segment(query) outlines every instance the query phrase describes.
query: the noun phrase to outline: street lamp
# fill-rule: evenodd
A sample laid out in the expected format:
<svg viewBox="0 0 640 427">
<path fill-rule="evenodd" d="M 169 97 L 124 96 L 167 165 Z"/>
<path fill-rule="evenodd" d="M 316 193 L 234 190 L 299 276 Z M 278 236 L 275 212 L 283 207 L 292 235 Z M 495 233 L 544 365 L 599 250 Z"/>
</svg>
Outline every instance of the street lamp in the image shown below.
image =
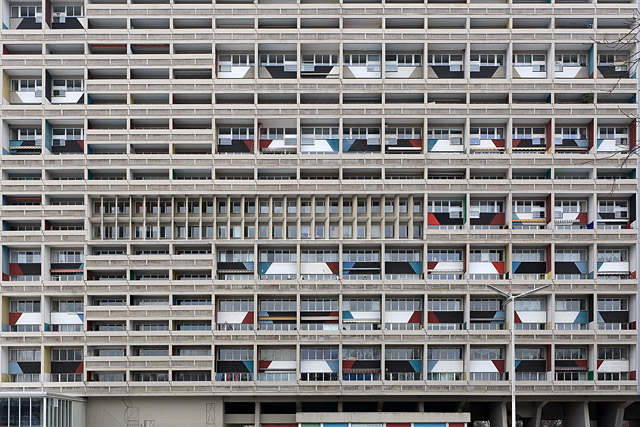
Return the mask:
<svg viewBox="0 0 640 427">
<path fill-rule="evenodd" d="M 511 320 L 510 327 L 510 343 L 509 347 L 510 359 L 510 378 L 511 400 L 511 426 L 516 427 L 516 408 L 515 385 L 515 317 L 514 300 L 535 293 L 550 286 L 549 284 L 515 295 L 506 292 L 492 285 L 485 285 L 489 288 L 505 297 L 506 299 L 503 304 L 504 305 L 511 303 L 510 308 L 510 316 Z"/>
</svg>

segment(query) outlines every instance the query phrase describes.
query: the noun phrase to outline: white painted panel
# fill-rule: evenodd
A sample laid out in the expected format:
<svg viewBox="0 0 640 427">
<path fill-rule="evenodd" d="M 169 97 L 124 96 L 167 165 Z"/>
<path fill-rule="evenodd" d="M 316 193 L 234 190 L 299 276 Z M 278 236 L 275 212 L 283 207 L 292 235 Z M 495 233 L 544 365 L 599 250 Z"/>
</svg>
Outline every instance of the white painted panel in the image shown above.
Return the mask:
<svg viewBox="0 0 640 427">
<path fill-rule="evenodd" d="M 64 324 L 83 324 L 83 322 L 80 318 L 77 313 L 51 313 L 51 324 L 61 325 Z"/>
<path fill-rule="evenodd" d="M 578 315 L 579 315 L 579 312 L 575 311 L 570 312 L 564 311 L 556 311 L 555 316 L 555 322 L 558 323 L 573 323 Z"/>
<path fill-rule="evenodd" d="M 385 312 L 385 323 L 408 323 L 409 319 L 410 319 L 414 312 L 412 311 L 395 311 L 391 312 Z"/>
<path fill-rule="evenodd" d="M 295 371 L 296 367 L 296 361 L 272 361 L 267 369 L 269 371 L 291 371 L 291 370 Z"/>
<path fill-rule="evenodd" d="M 39 312 L 37 313 L 22 313 L 20 317 L 16 323 L 16 325 L 36 324 L 40 324 L 41 322 L 41 313 Z"/>
<path fill-rule="evenodd" d="M 459 261 L 461 262 L 438 262 L 435 267 L 432 271 L 435 272 L 462 272 L 463 270 L 463 262 Z"/>
<path fill-rule="evenodd" d="M 230 324 L 238 324 L 242 323 L 246 316 L 248 312 L 218 312 L 216 316 L 216 322 L 219 324 L 229 323 Z"/>
<path fill-rule="evenodd" d="M 499 274 L 497 270 L 494 265 L 490 262 L 469 262 L 469 274 Z"/>
<path fill-rule="evenodd" d="M 546 311 L 516 311 L 522 323 L 546 323 Z"/>
<path fill-rule="evenodd" d="M 437 362 L 431 371 L 435 373 L 440 372 L 463 372 L 463 360 L 445 360 L 443 361 L 437 361 Z"/>
<path fill-rule="evenodd" d="M 268 268 L 266 274 L 282 274 L 295 275 L 297 272 L 297 267 L 296 263 L 277 263 L 273 262 Z"/>
<path fill-rule="evenodd" d="M 301 274 L 321 274 L 328 275 L 335 274 L 331 270 L 327 265 L 327 264 L 322 262 L 318 263 L 304 262 L 306 263 L 301 263 Z"/>
<path fill-rule="evenodd" d="M 620 272 L 625 273 L 630 271 L 628 262 L 604 262 L 599 266 L 598 271 L 600 273 L 616 273 Z"/>
<path fill-rule="evenodd" d="M 628 360 L 604 360 L 601 364 L 597 370 L 597 372 L 628 372 L 629 370 L 630 364 Z"/>
<path fill-rule="evenodd" d="M 333 372 L 329 366 L 325 361 L 312 360 L 310 361 L 301 361 L 300 366 L 301 372 L 327 373 Z"/>
<path fill-rule="evenodd" d="M 480 360 L 476 361 L 470 361 L 469 372 L 499 372 L 493 362 L 489 360 Z"/>
</svg>

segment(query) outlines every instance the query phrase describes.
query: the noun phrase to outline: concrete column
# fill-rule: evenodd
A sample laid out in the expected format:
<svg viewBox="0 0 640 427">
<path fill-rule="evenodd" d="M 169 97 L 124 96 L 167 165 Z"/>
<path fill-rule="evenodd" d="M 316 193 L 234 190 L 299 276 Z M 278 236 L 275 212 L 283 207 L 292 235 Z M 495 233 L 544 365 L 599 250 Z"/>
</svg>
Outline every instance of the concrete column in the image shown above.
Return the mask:
<svg viewBox="0 0 640 427">
<path fill-rule="evenodd" d="M 575 427 L 590 427 L 589 414 L 588 406 L 587 402 L 572 402 L 564 404 L 565 421 L 568 426 Z"/>
<path fill-rule="evenodd" d="M 621 427 L 623 422 L 625 409 L 633 403 L 630 401 L 628 402 L 620 402 L 602 403 L 598 404 L 597 417 L 597 423 L 598 427 Z"/>
<path fill-rule="evenodd" d="M 539 403 L 534 403 L 533 405 L 531 417 L 523 420 L 523 427 L 539 427 L 541 422 L 542 416 L 542 411 L 547 402 L 541 402 Z"/>
<path fill-rule="evenodd" d="M 492 404 L 489 410 L 490 423 L 492 427 L 494 426 L 503 427 L 507 427 L 507 407 L 505 402 L 497 402 L 499 403 Z"/>
</svg>

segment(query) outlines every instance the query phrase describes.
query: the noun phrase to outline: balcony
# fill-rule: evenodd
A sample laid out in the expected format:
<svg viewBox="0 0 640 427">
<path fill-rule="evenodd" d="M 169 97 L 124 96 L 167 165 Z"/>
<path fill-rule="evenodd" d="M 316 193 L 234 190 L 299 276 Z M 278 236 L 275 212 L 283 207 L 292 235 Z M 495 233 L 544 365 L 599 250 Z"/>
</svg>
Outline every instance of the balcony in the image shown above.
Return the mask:
<svg viewBox="0 0 640 427">
<path fill-rule="evenodd" d="M 300 265 L 301 273 L 301 278 L 305 280 L 337 280 L 339 272 L 338 252 L 330 250 L 302 250 L 302 260 Z"/>
<path fill-rule="evenodd" d="M 391 79 L 419 79 L 423 78 L 424 68 L 423 69 L 422 54 L 417 53 L 413 54 L 391 54 L 387 53 L 385 57 L 385 77 Z"/>
<path fill-rule="evenodd" d="M 598 200 L 598 212 L 597 216 L 599 229 L 621 229 L 634 228 L 635 218 L 630 216 L 629 207 L 630 200 Z M 633 199 L 630 203 L 636 203 Z"/>
<path fill-rule="evenodd" d="M 289 331 L 296 330 L 297 319 L 296 300 L 284 299 L 264 299 L 259 301 L 258 321 L 260 330 L 279 331 Z"/>
<path fill-rule="evenodd" d="M 427 149 L 429 153 L 464 153 L 465 151 L 463 136 L 463 129 L 456 127 L 440 127 L 434 128 L 430 127 L 427 132 Z"/>
<path fill-rule="evenodd" d="M 84 17 L 82 4 L 60 4 L 54 3 L 51 8 L 51 15 L 46 16 L 47 22 L 51 29 L 57 30 L 80 29 L 84 29 L 85 27 L 83 23 Z"/>
<path fill-rule="evenodd" d="M 387 127 L 385 131 L 385 153 L 390 154 L 421 154 L 423 147 L 422 128 L 418 127 Z"/>
<path fill-rule="evenodd" d="M 506 268 L 506 264 L 504 260 L 504 251 L 499 249 L 471 249 L 470 253 L 469 270 L 470 280 L 485 280 L 487 279 L 500 280 L 505 278 Z"/>
<path fill-rule="evenodd" d="M 604 54 L 599 54 L 598 59 L 598 77 L 602 78 L 621 79 L 625 79 L 630 77 L 629 66 L 630 68 L 630 55 L 623 53 L 608 53 Z"/>
<path fill-rule="evenodd" d="M 301 130 L 302 134 L 301 143 L 301 154 L 334 154 L 339 152 L 339 128 L 335 127 L 302 127 Z"/>
<path fill-rule="evenodd" d="M 385 321 L 384 330 L 412 331 L 417 331 L 422 329 L 423 323 L 423 303 L 422 298 L 388 298 L 385 299 Z"/>
<path fill-rule="evenodd" d="M 471 154 L 499 154 L 505 152 L 505 146 L 504 127 L 470 127 L 469 150 Z"/>
<path fill-rule="evenodd" d="M 268 79 L 293 79 L 297 78 L 297 55 L 294 53 L 285 54 L 275 53 L 273 54 L 261 54 L 260 57 L 259 72 L 258 77 Z"/>
<path fill-rule="evenodd" d="M 42 80 L 38 78 L 37 79 L 31 78 L 20 78 L 11 76 L 10 85 L 9 98 L 8 100 L 10 104 L 42 104 Z M 5 71 L 5 76 L 8 76 L 7 72 Z"/>
<path fill-rule="evenodd" d="M 381 329 L 381 315 L 380 300 L 376 298 L 345 298 L 342 302 L 342 328 L 351 331 L 372 331 Z"/>
<path fill-rule="evenodd" d="M 627 153 L 630 148 L 630 141 L 629 134 L 630 128 L 626 127 L 598 127 L 597 144 L 597 153 Z M 632 134 L 635 134 L 635 122 L 633 125 Z M 635 143 L 634 139 L 632 143 Z"/>
<path fill-rule="evenodd" d="M 220 53 L 217 58 L 218 63 L 216 77 L 220 79 L 253 79 L 255 76 L 255 71 L 254 54 L 240 53 L 226 54 Z"/>
<path fill-rule="evenodd" d="M 50 102 L 53 104 L 80 104 L 84 103 L 84 81 L 80 78 L 74 78 L 66 79 L 54 78 L 51 83 L 52 87 L 51 86 Z"/>
<path fill-rule="evenodd" d="M 422 349 L 418 347 L 405 347 L 401 348 L 395 347 L 391 347 L 387 345 L 385 349 L 385 379 L 393 381 L 417 381 L 422 380 L 422 367 L 423 363 L 422 356 Z"/>
<path fill-rule="evenodd" d="M 587 153 L 592 145 L 592 141 L 589 137 L 589 133 L 587 127 L 556 127 L 554 139 L 555 153 Z"/>
<path fill-rule="evenodd" d="M 636 325 L 634 320 L 632 323 L 629 310 L 629 300 L 626 298 L 613 297 L 615 298 L 598 298 L 597 324 L 598 330 L 636 330 Z"/>
<path fill-rule="evenodd" d="M 297 364 L 296 351 L 295 347 L 277 347 L 271 348 L 262 346 L 259 350 L 260 358 L 258 368 L 258 381 L 296 381 L 296 372 Z"/>
<path fill-rule="evenodd" d="M 339 372 L 339 351 L 338 347 L 301 347 L 300 351 L 301 355 L 300 367 L 301 381 L 337 381 Z"/>
<path fill-rule="evenodd" d="M 542 79 L 547 77 L 546 54 L 513 54 L 513 79 Z"/>
<path fill-rule="evenodd" d="M 301 330 L 306 331 L 312 331 L 325 330 L 338 331 L 340 313 L 337 297 L 331 298 L 303 299 L 301 301 L 300 317 Z"/>
<path fill-rule="evenodd" d="M 16 155 L 36 155 L 42 153 L 42 139 L 11 139 L 9 142 L 9 154 Z"/>
<path fill-rule="evenodd" d="M 253 153 L 254 148 L 254 132 L 252 127 L 242 127 L 224 128 L 222 127 L 218 129 L 218 136 L 216 149 L 219 154 L 244 154 Z"/>
<path fill-rule="evenodd" d="M 456 53 L 452 54 L 446 53 L 441 53 L 437 54 L 428 54 L 428 78 L 437 79 L 459 79 L 464 78 L 463 60 L 464 56 L 463 53 Z"/>
<path fill-rule="evenodd" d="M 80 128 L 55 128 L 51 130 L 52 134 L 52 141 L 50 149 L 52 154 L 80 154 L 84 153 L 85 144 L 84 139 L 84 129 Z"/>
<path fill-rule="evenodd" d="M 506 68 L 504 64 L 504 54 L 496 54 L 490 53 L 476 54 L 472 53 L 470 57 L 470 78 L 481 78 L 502 79 L 506 77 Z"/>
<path fill-rule="evenodd" d="M 381 150 L 380 131 L 380 127 L 345 127 L 343 130 L 343 153 L 379 153 Z"/>
<path fill-rule="evenodd" d="M 635 278 L 635 271 L 632 271 L 628 256 L 628 250 L 624 249 L 599 249 L 597 259 L 597 274 L 600 279 L 618 280 L 631 279 Z"/>
<path fill-rule="evenodd" d="M 295 154 L 297 151 L 297 144 L 298 138 L 296 128 L 282 128 L 269 127 L 265 128 L 260 128 L 259 137 L 259 147 L 260 153 L 269 154 Z"/>
<path fill-rule="evenodd" d="M 588 226 L 587 200 L 556 200 L 554 212 L 554 221 L 556 229 L 586 229 Z M 591 228 L 593 228 L 593 224 L 591 224 Z"/>
<path fill-rule="evenodd" d="M 379 381 L 381 371 L 380 348 L 376 347 L 353 348 L 343 347 L 342 370 L 342 381 Z"/>
<path fill-rule="evenodd" d="M 381 69 L 381 55 L 378 53 L 353 53 L 353 54 L 344 54 L 343 71 L 343 77 L 349 79 L 358 79 L 381 78 L 382 74 Z"/>
<path fill-rule="evenodd" d="M 593 78 L 592 65 L 588 65 L 592 62 L 591 54 L 575 53 L 564 53 L 555 55 L 555 65 L 554 74 L 556 78 L 563 79 L 584 79 Z"/>
<path fill-rule="evenodd" d="M 342 274 L 342 278 L 346 280 L 379 280 L 381 277 L 381 267 L 379 251 L 374 249 L 350 250 L 346 249 L 343 253 Z"/>
<path fill-rule="evenodd" d="M 461 299 L 453 298 L 428 298 L 427 328 L 429 330 L 444 330 L 448 331 L 455 330 L 460 330 L 464 329 L 464 313 Z"/>
<path fill-rule="evenodd" d="M 8 9 L 5 13 L 10 12 L 9 16 L 3 16 L 3 28 L 9 29 L 28 30 L 41 30 L 43 17 L 41 3 L 25 3 L 5 3 L 2 5 Z"/>
<path fill-rule="evenodd" d="M 544 280 L 549 272 L 544 250 L 540 249 L 513 249 L 511 270 L 513 274 L 513 279 L 528 280 Z"/>
<path fill-rule="evenodd" d="M 465 218 L 463 206 L 463 202 L 460 200 L 429 200 L 428 209 L 428 227 L 432 229 L 462 229 L 465 222 Z"/>
<path fill-rule="evenodd" d="M 258 273 L 261 280 L 292 280 L 297 278 L 297 268 L 296 255 L 295 251 L 283 250 L 272 251 L 260 251 L 260 261 L 258 265 Z"/>
<path fill-rule="evenodd" d="M 472 229 L 499 229 L 504 228 L 506 219 L 504 209 L 504 200 L 471 200 L 469 211 L 469 216 Z"/>
<path fill-rule="evenodd" d="M 587 249 L 557 249 L 555 256 L 555 279 L 575 280 L 593 278 L 593 272 L 588 272 Z"/>
<path fill-rule="evenodd" d="M 396 280 L 418 280 L 422 278 L 423 268 L 423 264 L 421 261 L 421 250 L 401 249 L 387 249 L 385 253 L 385 274 L 387 279 Z"/>
<path fill-rule="evenodd" d="M 338 54 L 306 54 L 302 53 L 301 76 L 303 78 L 338 78 L 340 73 L 338 59 Z"/>
<path fill-rule="evenodd" d="M 218 308 L 216 312 L 216 322 L 217 330 L 224 331 L 242 331 L 253 330 L 254 326 L 254 311 L 253 300 L 237 298 L 239 299 L 220 299 L 217 303 Z"/>
<path fill-rule="evenodd" d="M 546 129 L 543 127 L 515 127 L 513 131 L 512 147 L 514 153 L 532 153 L 543 154 L 547 152 L 548 146 L 547 148 Z"/>
</svg>

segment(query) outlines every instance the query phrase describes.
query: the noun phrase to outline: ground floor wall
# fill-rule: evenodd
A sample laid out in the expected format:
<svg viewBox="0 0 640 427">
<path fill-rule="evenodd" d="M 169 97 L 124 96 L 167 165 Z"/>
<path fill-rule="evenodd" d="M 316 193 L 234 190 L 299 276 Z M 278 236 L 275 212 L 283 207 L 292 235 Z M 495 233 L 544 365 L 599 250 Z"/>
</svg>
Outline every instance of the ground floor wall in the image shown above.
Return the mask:
<svg viewBox="0 0 640 427">
<path fill-rule="evenodd" d="M 282 395 L 255 399 L 244 396 L 198 396 L 124 397 L 118 396 L 88 397 L 86 425 L 93 427 L 255 427 L 506 427 L 510 426 L 510 400 L 484 400 L 479 396 L 471 398 L 463 397 L 461 401 L 442 401 L 424 396 L 365 396 L 308 398 Z M 541 399 L 529 398 L 518 402 L 517 415 L 522 427 L 640 427 L 640 405 L 635 397 L 600 397 L 588 400 L 580 400 L 575 396 L 564 400 L 557 396 L 546 396 Z"/>
</svg>

